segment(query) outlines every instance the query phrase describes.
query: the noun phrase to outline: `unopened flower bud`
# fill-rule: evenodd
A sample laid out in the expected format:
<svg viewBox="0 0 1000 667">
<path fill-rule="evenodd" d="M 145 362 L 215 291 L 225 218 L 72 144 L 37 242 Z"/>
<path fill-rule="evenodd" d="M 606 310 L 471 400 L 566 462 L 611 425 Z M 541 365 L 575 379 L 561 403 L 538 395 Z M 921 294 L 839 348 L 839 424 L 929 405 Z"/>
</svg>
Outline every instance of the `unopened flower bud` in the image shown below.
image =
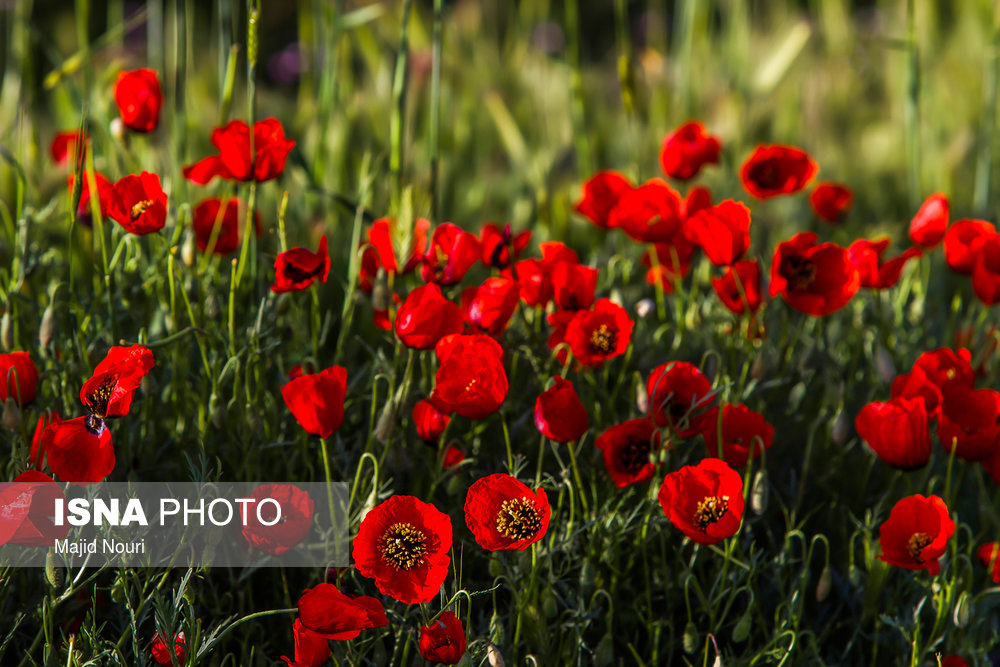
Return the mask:
<svg viewBox="0 0 1000 667">
<path fill-rule="evenodd" d="M 822 571 L 818 580 L 815 593 L 816 599 L 819 602 L 823 602 L 828 596 L 830 592 L 832 583 L 832 574 L 829 565 L 826 565 Z"/>
<path fill-rule="evenodd" d="M 55 554 L 51 548 L 46 554 L 45 567 L 45 576 L 46 580 L 53 588 L 58 589 L 62 587 L 64 580 L 64 572 L 59 558 Z"/>
<path fill-rule="evenodd" d="M 4 350 L 9 351 L 13 349 L 14 345 L 13 328 L 12 319 L 9 312 L 5 312 L 0 319 L 0 344 L 2 344 Z"/>
<path fill-rule="evenodd" d="M 876 348 L 875 355 L 875 363 L 877 371 L 884 382 L 889 383 L 896 377 L 897 373 L 893 361 L 885 348 L 880 345 Z"/>
<path fill-rule="evenodd" d="M 766 510 L 768 503 L 769 492 L 766 473 L 762 470 L 756 473 L 752 484 L 751 491 L 750 502 L 752 511 L 758 516 L 763 514 Z"/>
<path fill-rule="evenodd" d="M 648 297 L 637 302 L 635 306 L 635 312 L 638 318 L 644 319 L 652 313 L 655 307 L 654 302 Z"/>
<path fill-rule="evenodd" d="M 191 268 L 194 265 L 196 257 L 196 246 L 193 234 L 188 234 L 181 248 L 181 259 L 184 265 Z"/>
<path fill-rule="evenodd" d="M 953 615 L 953 622 L 956 627 L 963 628 L 967 626 L 969 622 L 973 604 L 967 591 L 963 591 L 960 595 L 955 605 Z"/>
<path fill-rule="evenodd" d="M 47 349 L 53 340 L 56 331 L 55 312 L 51 303 L 45 310 L 40 324 L 39 335 L 39 346 L 43 349 Z"/>
<path fill-rule="evenodd" d="M 495 644 L 491 643 L 487 647 L 487 659 L 491 667 L 505 667 L 505 662 L 499 649 Z"/>
<path fill-rule="evenodd" d="M 692 621 L 689 621 L 685 627 L 682 639 L 682 645 L 685 652 L 689 655 L 694 655 L 697 651 L 699 647 L 699 641 L 697 628 Z"/>
<path fill-rule="evenodd" d="M 2 419 L 4 427 L 10 430 L 15 431 L 21 426 L 21 410 L 12 396 L 9 396 L 5 402 L 2 415 Z"/>
<path fill-rule="evenodd" d="M 850 419 L 842 409 L 833 422 L 831 430 L 831 436 L 834 443 L 839 446 L 843 445 L 847 439 L 850 427 Z"/>
</svg>

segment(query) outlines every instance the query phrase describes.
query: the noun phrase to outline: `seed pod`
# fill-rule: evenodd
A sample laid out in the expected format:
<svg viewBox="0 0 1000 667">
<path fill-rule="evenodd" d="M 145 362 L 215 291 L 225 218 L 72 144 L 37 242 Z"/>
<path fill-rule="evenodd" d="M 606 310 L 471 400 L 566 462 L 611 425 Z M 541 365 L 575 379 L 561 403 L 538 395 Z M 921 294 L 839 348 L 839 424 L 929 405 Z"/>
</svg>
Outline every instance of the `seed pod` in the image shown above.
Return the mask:
<svg viewBox="0 0 1000 667">
<path fill-rule="evenodd" d="M 4 427 L 12 431 L 16 431 L 21 426 L 21 411 L 13 397 L 9 396 L 5 402 L 2 415 L 2 420 Z"/>
<path fill-rule="evenodd" d="M 755 475 L 751 489 L 751 509 L 758 516 L 763 514 L 766 510 L 768 504 L 769 492 L 766 474 L 764 470 L 760 470 Z"/>
<path fill-rule="evenodd" d="M 963 591 L 960 595 L 955 605 L 953 613 L 953 622 L 956 627 L 963 628 L 967 626 L 970 619 L 973 603 L 967 591 Z"/>
<path fill-rule="evenodd" d="M 826 565 L 821 573 L 817 583 L 815 595 L 818 602 L 823 602 L 828 596 L 830 592 L 832 583 L 832 574 L 829 565 Z"/>
<path fill-rule="evenodd" d="M 45 576 L 48 583 L 55 589 L 61 589 L 64 582 L 64 571 L 60 563 L 60 559 L 56 557 L 54 550 L 50 549 L 46 554 L 45 569 Z"/>
<path fill-rule="evenodd" d="M 56 332 L 55 312 L 51 303 L 46 308 L 43 314 L 40 325 L 39 334 L 39 345 L 43 350 L 48 348 L 52 341 Z"/>
<path fill-rule="evenodd" d="M 13 328 L 12 319 L 9 312 L 5 312 L 0 319 L 0 343 L 2 343 L 3 349 L 10 352 L 14 346 Z"/>
<path fill-rule="evenodd" d="M 732 639 L 735 643 L 743 643 L 748 639 L 752 622 L 750 611 L 748 610 L 739 620 L 733 630 Z"/>
<path fill-rule="evenodd" d="M 689 621 L 685 627 L 682 639 L 683 650 L 689 655 L 694 655 L 698 649 L 699 643 L 698 630 L 692 621 Z"/>
</svg>

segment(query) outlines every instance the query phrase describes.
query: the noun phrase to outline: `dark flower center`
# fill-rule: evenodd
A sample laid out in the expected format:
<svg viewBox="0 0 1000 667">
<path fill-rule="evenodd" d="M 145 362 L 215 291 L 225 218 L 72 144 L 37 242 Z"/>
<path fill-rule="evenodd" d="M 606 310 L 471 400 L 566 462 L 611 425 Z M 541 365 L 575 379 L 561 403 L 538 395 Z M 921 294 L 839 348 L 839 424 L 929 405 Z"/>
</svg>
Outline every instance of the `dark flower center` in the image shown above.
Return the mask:
<svg viewBox="0 0 1000 667">
<path fill-rule="evenodd" d="M 694 521 L 698 529 L 703 532 L 706 532 L 708 526 L 717 522 L 723 517 L 728 510 L 729 504 L 729 496 L 709 496 L 700 501 L 697 506 L 694 517 Z"/>
<path fill-rule="evenodd" d="M 617 332 L 609 327 L 607 324 L 602 324 L 592 331 L 590 338 L 590 347 L 593 352 L 607 354 L 615 348 L 617 343 Z"/>
<path fill-rule="evenodd" d="M 427 550 L 427 540 L 425 534 L 410 523 L 396 523 L 388 528 L 386 532 L 379 538 L 377 546 L 382 555 L 383 560 L 398 570 L 408 570 L 424 563 Z"/>
<path fill-rule="evenodd" d="M 501 505 L 496 517 L 496 526 L 499 533 L 513 540 L 517 541 L 530 538 L 536 535 L 541 525 L 541 519 L 533 501 L 529 497 L 506 499 Z"/>
<path fill-rule="evenodd" d="M 146 210 L 150 206 L 154 203 L 152 200 L 147 199 L 138 202 L 132 206 L 131 211 L 131 219 L 134 220 L 138 219 Z"/>
<path fill-rule="evenodd" d="M 752 174 L 752 179 L 764 188 L 773 189 L 782 185 L 780 172 L 772 162 L 769 161 L 759 164 Z"/>
<path fill-rule="evenodd" d="M 293 264 L 289 263 L 284 265 L 283 270 L 283 275 L 292 282 L 296 283 L 300 283 L 321 275 L 323 268 L 322 263 L 312 270 L 307 270 Z"/>
<path fill-rule="evenodd" d="M 921 555 L 922 550 L 932 542 L 932 539 L 924 532 L 913 533 L 909 539 L 907 545 L 907 550 L 911 558 L 918 563 L 923 562 Z"/>
<path fill-rule="evenodd" d="M 800 256 L 789 256 L 782 262 L 781 273 L 794 289 L 799 290 L 803 290 L 808 288 L 815 278 L 816 274 L 816 264 L 810 260 Z"/>
<path fill-rule="evenodd" d="M 94 414 L 102 417 L 106 415 L 110 399 L 119 379 L 117 375 L 107 375 L 97 387 L 87 394 L 91 409 Z"/>
<path fill-rule="evenodd" d="M 649 461 L 650 444 L 648 440 L 636 440 L 628 443 L 619 450 L 618 455 L 618 463 L 621 470 L 630 474 L 637 474 Z"/>
</svg>

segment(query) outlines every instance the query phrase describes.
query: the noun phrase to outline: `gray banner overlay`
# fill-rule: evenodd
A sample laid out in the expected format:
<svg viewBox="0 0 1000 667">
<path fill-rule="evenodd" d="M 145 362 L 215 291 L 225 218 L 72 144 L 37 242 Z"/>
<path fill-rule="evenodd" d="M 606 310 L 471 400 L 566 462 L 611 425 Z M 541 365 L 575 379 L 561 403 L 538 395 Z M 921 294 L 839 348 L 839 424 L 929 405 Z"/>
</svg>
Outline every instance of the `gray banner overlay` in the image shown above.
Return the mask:
<svg viewBox="0 0 1000 667">
<path fill-rule="evenodd" d="M 69 566 L 172 567 L 341 567 L 349 565 L 348 485 L 344 483 L 299 483 L 275 482 L 231 483 L 106 483 L 78 486 L 46 482 L 0 482 L 0 567 L 45 566 L 47 557 Z"/>
</svg>

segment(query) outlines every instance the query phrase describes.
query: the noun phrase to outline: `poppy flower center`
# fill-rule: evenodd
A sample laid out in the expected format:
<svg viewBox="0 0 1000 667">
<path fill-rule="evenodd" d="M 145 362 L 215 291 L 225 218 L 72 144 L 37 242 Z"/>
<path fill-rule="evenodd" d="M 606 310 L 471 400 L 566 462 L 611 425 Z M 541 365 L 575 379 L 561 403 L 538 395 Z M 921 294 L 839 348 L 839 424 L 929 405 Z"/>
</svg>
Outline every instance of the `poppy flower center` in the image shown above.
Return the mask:
<svg viewBox="0 0 1000 667">
<path fill-rule="evenodd" d="M 94 414 L 100 416 L 104 416 L 107 412 L 109 402 L 118 381 L 118 376 L 114 375 L 107 375 L 97 387 L 87 394 L 88 401 L 91 409 Z"/>
<path fill-rule="evenodd" d="M 315 269 L 308 270 L 290 263 L 283 266 L 283 275 L 289 280 L 296 283 L 304 282 L 322 274 L 323 266 L 321 262 Z"/>
<path fill-rule="evenodd" d="M 612 329 L 606 324 L 602 324 L 591 332 L 590 341 L 591 350 L 596 353 L 608 353 L 615 349 L 617 342 L 617 332 Z"/>
<path fill-rule="evenodd" d="M 515 541 L 531 538 L 536 535 L 541 526 L 541 519 L 533 501 L 529 497 L 506 499 L 501 505 L 496 517 L 496 527 L 499 533 Z"/>
<path fill-rule="evenodd" d="M 147 200 L 142 200 L 133 205 L 131 209 L 131 219 L 134 220 L 138 219 L 146 210 L 150 206 L 154 203 L 152 200 L 146 199 Z"/>
<path fill-rule="evenodd" d="M 706 532 L 708 526 L 717 522 L 723 517 L 728 510 L 729 502 L 729 495 L 724 496 L 710 496 L 705 498 L 699 502 L 696 508 L 694 519 L 695 524 L 701 532 Z"/>
<path fill-rule="evenodd" d="M 618 453 L 618 462 L 622 470 L 630 474 L 637 474 L 649 461 L 650 444 L 648 440 L 639 440 L 627 443 Z"/>
<path fill-rule="evenodd" d="M 398 523 L 389 527 L 387 531 L 379 538 L 378 548 L 382 555 L 382 559 L 398 570 L 407 570 L 424 563 L 427 550 L 427 542 L 425 534 L 410 523 Z"/>
<path fill-rule="evenodd" d="M 907 545 L 907 550 L 911 558 L 917 562 L 923 562 L 921 555 L 922 550 L 932 542 L 932 539 L 925 533 L 919 532 L 913 534 L 909 539 Z"/>
<path fill-rule="evenodd" d="M 816 274 L 816 268 L 815 263 L 806 258 L 798 256 L 791 256 L 784 260 L 781 273 L 794 289 L 799 290 L 803 290 L 808 288 L 815 278 Z"/>
<path fill-rule="evenodd" d="M 753 180 L 757 182 L 761 187 L 771 189 L 776 188 L 782 185 L 780 172 L 772 162 L 769 161 L 759 164 L 752 174 Z"/>
</svg>

